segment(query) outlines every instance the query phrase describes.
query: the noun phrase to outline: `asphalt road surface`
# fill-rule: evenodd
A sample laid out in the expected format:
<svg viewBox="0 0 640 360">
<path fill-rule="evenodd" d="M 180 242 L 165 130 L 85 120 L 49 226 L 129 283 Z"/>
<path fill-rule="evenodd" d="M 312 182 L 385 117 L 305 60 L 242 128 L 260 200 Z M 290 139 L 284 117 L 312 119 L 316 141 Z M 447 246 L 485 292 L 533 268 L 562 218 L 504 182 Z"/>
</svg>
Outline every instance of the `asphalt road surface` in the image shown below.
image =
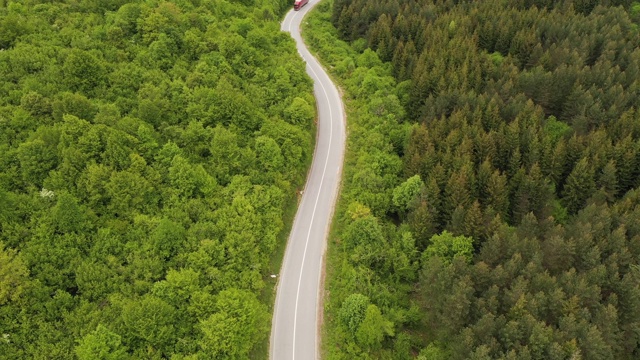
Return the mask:
<svg viewBox="0 0 640 360">
<path fill-rule="evenodd" d="M 300 24 L 306 13 L 317 4 L 318 0 L 312 0 L 299 11 L 291 10 L 282 22 L 282 30 L 290 33 L 297 44 L 298 51 L 305 62 L 307 72 L 314 82 L 314 90 L 318 112 L 318 125 L 315 154 L 304 190 L 288 241 L 279 278 L 271 332 L 270 356 L 271 360 L 306 360 L 319 358 L 319 326 L 318 322 L 322 309 L 319 302 L 322 292 L 320 281 L 329 226 L 338 192 L 345 145 L 345 118 L 339 92 L 317 60 L 313 57 L 304 44 L 300 35 Z"/>
</svg>

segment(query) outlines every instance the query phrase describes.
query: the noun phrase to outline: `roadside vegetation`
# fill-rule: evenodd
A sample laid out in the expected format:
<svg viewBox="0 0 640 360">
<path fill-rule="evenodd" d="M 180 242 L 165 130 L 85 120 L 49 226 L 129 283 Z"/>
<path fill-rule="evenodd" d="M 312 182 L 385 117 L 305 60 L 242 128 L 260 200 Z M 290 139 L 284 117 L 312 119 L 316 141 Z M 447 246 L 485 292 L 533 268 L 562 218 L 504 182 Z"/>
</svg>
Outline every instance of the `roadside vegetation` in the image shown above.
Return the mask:
<svg viewBox="0 0 640 360">
<path fill-rule="evenodd" d="M 314 107 L 311 82 L 289 36 L 279 31 L 279 18 L 290 6 L 289 1 L 240 0 L 121 1 L 0 1 L 0 357 L 4 359 L 238 359 L 266 357 L 264 342 L 269 333 L 271 296 L 264 294 L 272 259 L 278 259 L 289 206 L 296 203 L 296 188 L 303 183 L 312 154 Z"/>
<path fill-rule="evenodd" d="M 405 1 L 337 0 L 321 4 L 308 18 L 303 35 L 341 85 L 346 97 L 349 134 L 347 160 L 335 228 L 329 245 L 324 351 L 327 359 L 632 359 L 640 357 L 640 150 L 638 20 L 640 5 L 631 2 L 567 1 Z"/>
</svg>

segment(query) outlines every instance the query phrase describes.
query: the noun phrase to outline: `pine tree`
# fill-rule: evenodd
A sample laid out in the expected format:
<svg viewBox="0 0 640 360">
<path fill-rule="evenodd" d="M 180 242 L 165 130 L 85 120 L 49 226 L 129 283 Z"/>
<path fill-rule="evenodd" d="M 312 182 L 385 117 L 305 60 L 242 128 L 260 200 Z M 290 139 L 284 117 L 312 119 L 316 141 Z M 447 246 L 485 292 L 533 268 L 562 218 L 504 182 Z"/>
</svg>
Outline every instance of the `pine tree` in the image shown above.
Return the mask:
<svg viewBox="0 0 640 360">
<path fill-rule="evenodd" d="M 491 176 L 487 184 L 487 196 L 488 194 L 487 206 L 491 206 L 503 220 L 507 220 L 509 211 L 509 191 L 507 185 L 507 180 L 506 176 L 501 174 L 497 169 Z"/>
<path fill-rule="evenodd" d="M 473 238 L 475 243 L 478 243 L 484 240 L 482 237 L 483 231 L 483 216 L 479 202 L 476 200 L 467 210 L 465 216 L 464 224 L 464 228 L 463 235 L 469 236 Z"/>
<path fill-rule="evenodd" d="M 455 208 L 460 207 L 465 208 L 470 205 L 473 200 L 470 187 L 470 180 L 468 177 L 469 174 L 465 171 L 461 170 L 453 173 L 449 179 L 445 190 L 446 198 L 445 202 L 443 203 L 444 211 L 444 216 L 448 218 L 452 216 Z"/>
<path fill-rule="evenodd" d="M 584 207 L 588 198 L 595 192 L 595 185 L 593 169 L 590 167 L 589 160 L 585 157 L 578 162 L 568 177 L 563 192 L 563 200 L 570 214 L 574 214 Z"/>
<path fill-rule="evenodd" d="M 485 159 L 478 169 L 477 177 L 478 185 L 478 197 L 480 201 L 484 204 L 488 203 L 489 198 L 488 189 L 488 184 L 492 174 L 494 170 L 489 160 Z"/>
<path fill-rule="evenodd" d="M 606 165 L 602 169 L 598 179 L 597 185 L 606 195 L 607 200 L 611 203 L 615 200 L 617 193 L 618 187 L 615 160 L 609 160 Z"/>
</svg>

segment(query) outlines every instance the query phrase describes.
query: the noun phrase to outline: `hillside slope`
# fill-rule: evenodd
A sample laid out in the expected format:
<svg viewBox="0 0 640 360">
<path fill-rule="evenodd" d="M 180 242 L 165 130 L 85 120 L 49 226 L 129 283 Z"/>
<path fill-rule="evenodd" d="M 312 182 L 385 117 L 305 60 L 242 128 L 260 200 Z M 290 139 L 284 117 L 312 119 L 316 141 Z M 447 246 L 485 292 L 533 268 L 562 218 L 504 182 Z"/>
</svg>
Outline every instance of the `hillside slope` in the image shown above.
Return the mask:
<svg viewBox="0 0 640 360">
<path fill-rule="evenodd" d="M 640 262 L 640 147 L 638 18 L 640 6 L 630 2 L 566 1 L 403 1 L 336 0 L 331 9 L 325 8 L 308 26 L 310 41 L 343 81 L 349 97 L 350 140 L 338 234 L 330 244 L 326 341 L 327 358 L 436 359 L 636 359 L 640 352 L 640 274 L 637 270 Z"/>
<path fill-rule="evenodd" d="M 284 208 L 296 202 L 296 188 L 304 179 L 312 153 L 314 106 L 311 83 L 291 39 L 279 30 L 279 17 L 290 5 L 288 1 L 121 1 L 0 1 L 0 337 L 0 357 L 10 359 L 247 358 L 256 344 L 264 343 L 268 335 L 270 299 L 260 295 L 265 283 L 283 225 Z"/>
</svg>

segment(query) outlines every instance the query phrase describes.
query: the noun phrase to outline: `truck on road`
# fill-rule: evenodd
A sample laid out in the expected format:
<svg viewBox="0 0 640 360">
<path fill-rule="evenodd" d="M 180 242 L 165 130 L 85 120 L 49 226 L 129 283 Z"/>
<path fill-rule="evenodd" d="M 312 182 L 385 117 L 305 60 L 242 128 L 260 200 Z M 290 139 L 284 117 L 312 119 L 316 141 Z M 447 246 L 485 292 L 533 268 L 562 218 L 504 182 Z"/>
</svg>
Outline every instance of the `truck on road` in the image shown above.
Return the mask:
<svg viewBox="0 0 640 360">
<path fill-rule="evenodd" d="M 308 3 L 308 0 L 295 0 L 294 5 L 294 10 L 298 10 L 303 6 Z"/>
</svg>

